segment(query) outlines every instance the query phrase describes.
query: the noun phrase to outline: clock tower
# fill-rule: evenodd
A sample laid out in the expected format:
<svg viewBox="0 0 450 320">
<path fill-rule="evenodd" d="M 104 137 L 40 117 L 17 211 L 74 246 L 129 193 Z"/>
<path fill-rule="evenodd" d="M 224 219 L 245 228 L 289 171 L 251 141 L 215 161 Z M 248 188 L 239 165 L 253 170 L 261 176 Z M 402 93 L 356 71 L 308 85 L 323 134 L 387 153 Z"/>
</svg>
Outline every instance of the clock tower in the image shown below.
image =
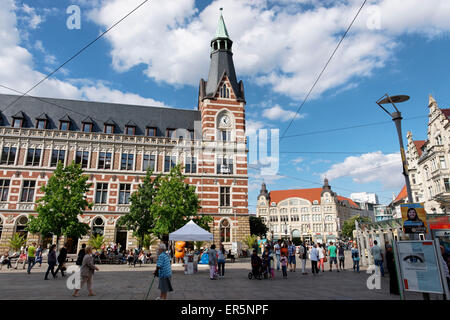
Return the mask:
<svg viewBox="0 0 450 320">
<path fill-rule="evenodd" d="M 245 236 L 249 234 L 248 195 L 247 155 L 245 133 L 245 99 L 243 81 L 237 81 L 233 60 L 232 46 L 233 42 L 230 38 L 221 13 L 215 36 L 211 41 L 210 66 L 207 81 L 200 79 L 199 91 L 198 108 L 201 112 L 202 136 L 204 150 L 199 163 L 200 170 L 209 177 L 213 177 L 211 185 L 203 184 L 204 191 L 209 190 L 207 194 L 203 193 L 201 205 L 205 214 L 211 214 L 214 218 L 214 239 L 216 243 L 222 243 L 229 248 L 233 242 L 242 242 Z"/>
</svg>

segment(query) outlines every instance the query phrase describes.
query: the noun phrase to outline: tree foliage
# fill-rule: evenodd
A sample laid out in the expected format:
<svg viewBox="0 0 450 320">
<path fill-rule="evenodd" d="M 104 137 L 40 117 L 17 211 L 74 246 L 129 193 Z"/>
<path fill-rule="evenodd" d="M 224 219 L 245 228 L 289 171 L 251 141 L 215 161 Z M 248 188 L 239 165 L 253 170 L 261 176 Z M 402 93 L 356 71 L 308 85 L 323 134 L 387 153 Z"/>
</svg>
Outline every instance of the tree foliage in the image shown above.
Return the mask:
<svg viewBox="0 0 450 320">
<path fill-rule="evenodd" d="M 360 215 L 356 215 L 345 221 L 342 228 L 341 235 L 346 238 L 350 238 L 353 239 L 353 232 L 355 229 L 355 221 L 358 221 L 358 223 L 371 222 L 371 219 L 367 217 L 361 217 Z"/>
<path fill-rule="evenodd" d="M 252 216 L 251 215 L 249 219 L 250 227 L 250 233 L 258 236 L 262 238 L 265 238 L 268 231 L 268 228 L 260 217 Z"/>
<path fill-rule="evenodd" d="M 17 233 L 15 233 L 8 241 L 10 247 L 13 251 L 17 251 L 18 250 L 23 246 L 25 245 L 26 241 L 25 235 L 21 235 Z"/>
<path fill-rule="evenodd" d="M 88 244 L 94 249 L 96 250 L 101 249 L 101 248 L 105 242 L 105 237 L 98 234 L 94 237 L 91 237 L 89 240 Z"/>
<path fill-rule="evenodd" d="M 254 247 L 257 242 L 257 236 L 255 235 L 249 235 L 244 239 L 244 243 L 248 246 L 248 249 L 250 249 Z"/>
<path fill-rule="evenodd" d="M 145 235 L 152 233 L 155 226 L 155 204 L 154 200 L 158 191 L 160 185 L 161 175 L 152 178 L 153 171 L 149 170 L 148 169 L 142 185 L 140 185 L 137 191 L 131 194 L 130 199 L 130 211 L 119 218 L 118 225 L 125 226 L 128 230 L 132 230 L 135 237 L 137 237 L 141 244 L 143 243 Z"/>
<path fill-rule="evenodd" d="M 79 221 L 78 216 L 81 215 L 86 208 L 90 208 L 93 206 L 87 200 L 85 195 L 92 184 L 87 183 L 88 176 L 84 175 L 80 165 L 73 163 L 65 167 L 59 162 L 56 169 L 46 185 L 42 186 L 41 190 L 45 195 L 37 201 L 36 210 L 38 214 L 36 218 L 31 215 L 27 226 L 27 230 L 33 233 L 40 233 L 46 235 L 56 235 L 58 239 L 63 235 L 69 237 L 80 238 L 87 233 L 89 229 L 88 225 Z"/>
</svg>

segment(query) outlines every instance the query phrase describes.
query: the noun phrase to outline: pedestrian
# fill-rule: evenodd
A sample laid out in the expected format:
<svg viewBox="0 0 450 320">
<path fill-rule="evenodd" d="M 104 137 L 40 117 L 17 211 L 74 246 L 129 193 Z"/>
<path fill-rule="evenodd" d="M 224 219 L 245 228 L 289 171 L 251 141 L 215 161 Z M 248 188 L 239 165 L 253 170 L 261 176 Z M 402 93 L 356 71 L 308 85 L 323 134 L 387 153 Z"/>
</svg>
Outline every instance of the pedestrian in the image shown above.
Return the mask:
<svg viewBox="0 0 450 320">
<path fill-rule="evenodd" d="M 344 247 L 342 243 L 340 243 L 338 248 L 338 252 L 339 268 L 341 270 L 345 270 L 345 254 Z"/>
<path fill-rule="evenodd" d="M 296 248 L 295 246 L 290 240 L 288 248 L 289 258 L 289 262 L 290 272 L 295 272 L 296 268 L 296 258 L 295 260 Z"/>
<path fill-rule="evenodd" d="M 47 271 L 46 271 L 44 280 L 48 280 L 48 276 L 49 272 L 51 272 L 54 279 L 57 277 L 55 271 L 54 273 L 54 268 L 57 262 L 56 253 L 55 248 L 56 250 L 56 245 L 53 244 L 49 249 L 49 250 L 47 258 L 48 266 Z"/>
<path fill-rule="evenodd" d="M 352 258 L 353 262 L 353 270 L 355 273 L 355 271 L 359 273 L 359 266 L 360 256 L 358 248 L 356 241 L 353 246 L 354 246 L 351 251 Z"/>
<path fill-rule="evenodd" d="M 33 242 L 31 246 L 28 247 L 27 255 L 28 257 L 28 266 L 27 273 L 30 274 L 32 268 L 35 264 L 36 252 L 36 242 Z"/>
<path fill-rule="evenodd" d="M 276 266 L 278 272 L 280 269 L 280 264 L 281 248 L 281 240 L 278 240 L 276 244 L 274 246 L 275 254 L 277 262 L 276 261 L 277 265 Z"/>
<path fill-rule="evenodd" d="M 332 268 L 333 262 L 336 266 L 337 272 L 339 272 L 337 264 L 337 249 L 333 242 L 330 242 L 330 246 L 328 248 L 328 255 L 330 258 L 330 262 L 329 260 L 330 266 L 330 267 L 329 271 L 332 272 Z"/>
<path fill-rule="evenodd" d="M 35 264 L 39 263 L 39 267 L 43 266 L 42 265 L 42 260 L 43 256 L 42 258 L 43 250 L 42 245 L 39 245 L 36 251 L 36 257 Z"/>
<path fill-rule="evenodd" d="M 217 251 L 215 250 L 215 246 L 213 243 L 208 251 L 208 256 L 209 262 L 208 262 L 210 269 L 210 279 L 213 280 L 217 280 L 216 276 L 217 264 L 218 260 L 217 259 Z"/>
<path fill-rule="evenodd" d="M 65 275 L 64 272 L 66 269 L 65 264 L 67 257 L 67 243 L 65 243 L 61 249 L 58 256 L 57 261 L 58 259 L 58 267 L 55 272 L 55 275 L 57 275 L 59 270 L 61 270 L 62 277 L 66 276 Z"/>
<path fill-rule="evenodd" d="M 381 274 L 381 276 L 385 277 L 384 276 L 384 275 L 383 256 L 380 248 L 378 245 L 377 240 L 374 240 L 374 244 L 370 250 L 372 256 L 374 260 L 374 264 L 379 267 Z"/>
<path fill-rule="evenodd" d="M 0 258 L 0 270 L 2 269 L 3 265 L 7 265 L 7 269 L 8 269 L 12 268 L 11 264 L 11 260 L 9 256 L 8 252 L 5 252 Z"/>
<path fill-rule="evenodd" d="M 76 264 L 76 265 L 81 266 L 82 266 L 83 259 L 86 253 L 85 248 L 86 250 L 86 244 L 84 243 L 83 242 L 82 247 L 79 252 L 77 257 Z"/>
<path fill-rule="evenodd" d="M 93 276 L 95 271 L 99 271 L 98 267 L 94 266 L 94 261 L 92 255 L 92 248 L 90 247 L 86 247 L 85 252 L 85 254 L 83 258 L 82 265 L 80 269 L 80 273 L 81 279 L 80 289 L 75 289 L 74 293 L 73 294 L 74 297 L 79 297 L 78 293 L 85 283 L 87 283 L 87 287 L 89 292 L 88 296 L 95 296 L 95 295 L 92 289 L 93 280 Z"/>
<path fill-rule="evenodd" d="M 280 261 L 282 270 L 283 278 L 286 279 L 287 277 L 287 271 L 288 259 L 285 252 L 282 252 L 281 255 Z"/>
<path fill-rule="evenodd" d="M 387 243 L 386 248 L 386 263 L 389 274 L 390 286 L 390 294 L 400 295 L 400 291 L 399 293 L 398 279 L 396 269 L 395 260 L 391 245 Z"/>
<path fill-rule="evenodd" d="M 171 278 L 172 274 L 170 258 L 166 251 L 167 249 L 166 245 L 162 242 L 159 246 L 158 251 L 159 254 L 157 262 L 157 267 L 154 274 L 159 277 L 159 284 L 158 288 L 159 288 L 161 292 L 160 297 L 156 298 L 156 300 L 161 300 L 159 299 L 166 300 L 167 298 L 167 293 L 173 291 L 171 283 Z"/>
<path fill-rule="evenodd" d="M 307 274 L 306 269 L 307 251 L 307 249 L 304 243 L 301 243 L 298 249 L 299 257 L 302 263 L 302 275 L 306 275 Z"/>
<path fill-rule="evenodd" d="M 217 265 L 218 263 L 218 268 L 219 276 L 223 278 L 224 276 L 225 262 L 226 258 L 225 254 L 225 249 L 223 245 L 221 244 L 219 249 L 218 256 L 218 260 Z"/>
<path fill-rule="evenodd" d="M 19 257 L 16 261 L 15 268 L 16 269 L 18 268 L 18 264 L 21 263 L 23 264 L 23 269 L 25 269 L 25 265 L 27 262 L 27 256 L 24 250 L 21 250 Z"/>
<path fill-rule="evenodd" d="M 322 268 L 322 272 L 324 272 L 324 265 L 325 253 L 325 249 L 323 245 L 319 243 L 317 249 L 319 253 L 318 267 L 319 273 L 321 268 Z"/>
<path fill-rule="evenodd" d="M 317 265 L 319 258 L 319 251 L 317 247 L 317 244 L 314 244 L 310 252 L 310 256 L 312 271 L 313 275 L 318 274 L 319 272 Z"/>
</svg>

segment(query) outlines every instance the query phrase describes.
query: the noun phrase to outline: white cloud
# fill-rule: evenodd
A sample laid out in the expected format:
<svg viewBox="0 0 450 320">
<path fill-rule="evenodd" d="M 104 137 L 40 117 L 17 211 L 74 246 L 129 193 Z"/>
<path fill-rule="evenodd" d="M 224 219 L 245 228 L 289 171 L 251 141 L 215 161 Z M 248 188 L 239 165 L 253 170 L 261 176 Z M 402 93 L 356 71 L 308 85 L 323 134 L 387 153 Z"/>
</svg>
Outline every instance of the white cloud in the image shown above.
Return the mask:
<svg viewBox="0 0 450 320">
<path fill-rule="evenodd" d="M 33 29 L 37 29 L 40 24 L 45 21 L 44 17 L 36 13 L 36 9 L 31 7 L 24 3 L 21 9 L 26 15 L 27 16 L 22 17 L 27 23 L 30 28 Z"/>
<path fill-rule="evenodd" d="M 262 114 L 265 117 L 271 120 L 278 120 L 283 122 L 290 121 L 293 119 L 297 119 L 304 118 L 304 114 L 297 114 L 296 112 L 283 109 L 280 105 L 276 104 L 276 105 L 270 108 L 265 109 Z"/>
<path fill-rule="evenodd" d="M 21 40 L 20 36 L 21 34 L 17 24 L 17 12 L 18 8 L 13 0 L 3 0 L 0 9 L 0 83 L 21 92 L 25 92 L 44 77 L 44 74 L 34 69 L 33 56 L 29 51 L 20 45 Z M 99 100 L 109 102 L 152 105 L 153 106 L 165 106 L 164 103 L 147 98 L 131 93 L 126 93 L 110 88 L 100 81 L 75 81 L 67 80 L 66 82 L 53 77 L 44 82 L 29 94 L 38 96 L 75 99 Z M 48 63 L 54 63 L 56 58 L 47 52 L 40 41 L 35 43 L 34 48 L 47 56 L 45 58 Z M 0 87 L 0 93 L 14 94 L 18 92 L 12 92 Z M 33 12 L 29 6 L 26 10 Z"/>
<path fill-rule="evenodd" d="M 351 177 L 355 183 L 363 184 L 376 181 L 382 184 L 386 188 L 401 188 L 404 184 L 404 179 L 402 173 L 402 167 L 400 153 L 384 154 L 380 151 L 369 153 L 357 157 L 355 156 L 347 157 L 343 162 L 332 165 L 328 171 L 322 174 L 322 179 L 326 177 L 331 180 L 346 176 Z"/>
<path fill-rule="evenodd" d="M 304 161 L 304 158 L 303 157 L 300 157 L 293 159 L 290 161 L 296 164 L 298 164 Z"/>
<path fill-rule="evenodd" d="M 119 71 L 126 71 L 139 64 L 147 65 L 145 73 L 148 77 L 174 85 L 197 85 L 200 78 L 207 76 L 208 64 L 204 62 L 209 56 L 209 42 L 214 34 L 218 19 L 219 7 L 224 7 L 224 16 L 230 35 L 234 42 L 234 59 L 238 76 L 251 78 L 261 85 L 269 85 L 274 91 L 295 98 L 302 98 L 309 89 L 360 6 L 362 1 L 354 0 L 329 1 L 309 0 L 284 0 L 280 1 L 250 0 L 214 0 L 200 12 L 195 9 L 195 0 L 180 0 L 178 1 L 154 1 L 144 6 L 108 35 L 112 48 L 111 52 L 113 67 Z M 450 2 L 446 0 L 379 0 L 369 2 L 379 6 L 381 30 L 368 29 L 368 24 L 373 14 L 368 7 L 362 12 L 313 93 L 313 98 L 329 89 L 346 90 L 351 89 L 355 78 L 370 77 L 376 69 L 383 67 L 395 52 L 395 48 L 404 34 L 419 34 L 431 38 L 450 30 Z M 138 4 L 141 0 L 130 0 L 125 3 L 121 0 L 98 1 L 88 16 L 105 29 Z"/>
</svg>

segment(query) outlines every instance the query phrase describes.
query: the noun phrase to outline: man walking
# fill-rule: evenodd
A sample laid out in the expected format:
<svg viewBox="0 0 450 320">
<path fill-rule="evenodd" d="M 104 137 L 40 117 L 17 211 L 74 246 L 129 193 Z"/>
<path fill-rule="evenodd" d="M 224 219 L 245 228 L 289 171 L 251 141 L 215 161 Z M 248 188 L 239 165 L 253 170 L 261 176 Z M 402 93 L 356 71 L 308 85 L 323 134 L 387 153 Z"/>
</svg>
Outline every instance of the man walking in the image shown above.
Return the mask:
<svg viewBox="0 0 450 320">
<path fill-rule="evenodd" d="M 344 247 L 342 243 L 341 242 L 338 248 L 338 254 L 339 266 L 339 270 L 345 270 L 345 254 Z"/>
<path fill-rule="evenodd" d="M 301 243 L 298 249 L 299 257 L 302 263 L 302 275 L 306 275 L 306 265 L 307 253 L 307 249 L 303 242 Z"/>
<path fill-rule="evenodd" d="M 296 249 L 295 245 L 290 241 L 289 242 L 288 250 L 289 258 L 288 258 L 290 270 L 291 272 L 295 272 L 296 268 L 296 256 L 295 258 Z"/>
<path fill-rule="evenodd" d="M 320 273 L 318 268 L 317 263 L 319 259 L 319 252 L 317 248 L 317 244 L 314 244 L 311 250 L 310 255 L 312 271 L 313 275 Z"/>
<path fill-rule="evenodd" d="M 65 267 L 64 265 L 66 261 L 67 257 L 67 244 L 65 243 L 63 247 L 61 249 L 57 259 L 58 261 L 58 266 L 55 272 L 55 277 L 60 269 L 63 278 L 65 276 L 64 271 L 65 271 Z"/>
<path fill-rule="evenodd" d="M 277 271 L 281 270 L 280 269 L 280 263 L 281 249 L 281 245 L 280 247 L 281 240 L 278 240 L 274 247 L 277 263 Z"/>
<path fill-rule="evenodd" d="M 31 246 L 28 247 L 28 253 L 27 251 L 28 257 L 28 267 L 27 272 L 29 275 L 32 268 L 35 264 L 36 244 L 36 242 L 33 242 Z"/>
<path fill-rule="evenodd" d="M 158 251 L 159 255 L 156 263 L 157 267 L 154 274 L 159 277 L 159 284 L 158 288 L 160 289 L 161 293 L 159 298 L 156 298 L 156 300 L 161 300 L 159 299 L 166 300 L 167 298 L 167 292 L 173 291 L 170 279 L 172 275 L 171 264 L 171 260 L 169 256 L 166 251 L 166 246 L 163 242 L 159 246 Z"/>
<path fill-rule="evenodd" d="M 328 248 L 328 255 L 330 258 L 330 267 L 329 271 L 332 272 L 332 268 L 333 262 L 336 266 L 337 272 L 339 272 L 337 264 L 337 249 L 333 242 L 330 242 L 330 246 Z"/>
<path fill-rule="evenodd" d="M 383 257 L 381 252 L 381 248 L 378 245 L 377 240 L 374 240 L 374 244 L 370 250 L 372 256 L 374 260 L 374 264 L 380 268 L 381 276 L 385 277 L 384 276 L 384 274 Z"/>
</svg>

